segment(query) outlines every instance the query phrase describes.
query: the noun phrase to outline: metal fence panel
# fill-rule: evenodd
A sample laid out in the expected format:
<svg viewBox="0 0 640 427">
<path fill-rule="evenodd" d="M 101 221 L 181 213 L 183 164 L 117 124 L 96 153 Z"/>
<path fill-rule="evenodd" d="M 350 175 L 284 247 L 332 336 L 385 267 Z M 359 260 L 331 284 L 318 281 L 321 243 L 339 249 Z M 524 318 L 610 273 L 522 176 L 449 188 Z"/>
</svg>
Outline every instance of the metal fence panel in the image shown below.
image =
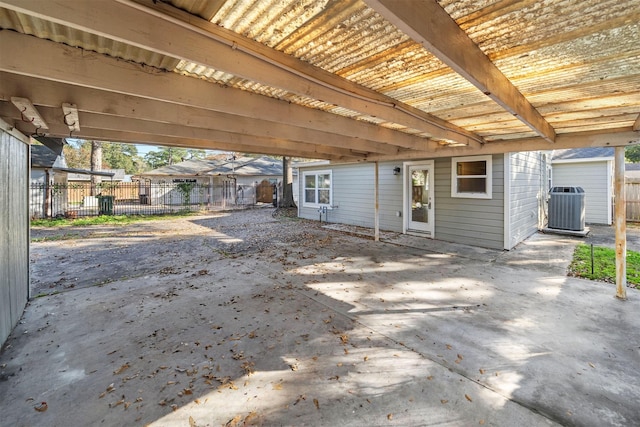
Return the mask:
<svg viewBox="0 0 640 427">
<path fill-rule="evenodd" d="M 88 216 L 95 216 L 107 213 L 115 215 L 146 215 L 205 210 L 234 209 L 256 205 L 256 191 L 253 185 L 230 185 L 226 183 L 216 186 L 212 186 L 189 182 L 167 183 L 154 183 L 144 182 L 122 183 L 104 182 L 96 185 L 89 183 L 32 183 L 30 189 L 30 204 L 29 211 L 32 219 L 57 217 L 74 218 Z M 108 213 L 101 209 L 101 201 L 104 196 L 112 197 L 113 208 Z"/>
</svg>

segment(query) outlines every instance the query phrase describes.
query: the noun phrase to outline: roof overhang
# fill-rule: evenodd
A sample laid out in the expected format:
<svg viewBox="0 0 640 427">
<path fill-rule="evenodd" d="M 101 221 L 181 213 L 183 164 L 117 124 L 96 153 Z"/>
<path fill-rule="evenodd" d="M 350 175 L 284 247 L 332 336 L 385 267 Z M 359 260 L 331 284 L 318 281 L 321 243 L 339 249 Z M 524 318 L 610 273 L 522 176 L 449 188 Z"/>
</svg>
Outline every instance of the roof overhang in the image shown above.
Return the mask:
<svg viewBox="0 0 640 427">
<path fill-rule="evenodd" d="M 594 146 L 624 146 L 640 142 L 640 3 L 634 0 L 574 0 L 540 7 L 534 2 L 496 2 L 480 7 L 482 2 L 460 1 L 353 0 L 322 2 L 231 0 L 190 0 L 83 2 L 67 0 L 0 0 L 0 116 L 12 129 L 38 137 L 68 137 L 305 157 L 342 162 L 427 158 Z M 31 123 L 10 98 L 27 99 L 49 129 Z"/>
</svg>

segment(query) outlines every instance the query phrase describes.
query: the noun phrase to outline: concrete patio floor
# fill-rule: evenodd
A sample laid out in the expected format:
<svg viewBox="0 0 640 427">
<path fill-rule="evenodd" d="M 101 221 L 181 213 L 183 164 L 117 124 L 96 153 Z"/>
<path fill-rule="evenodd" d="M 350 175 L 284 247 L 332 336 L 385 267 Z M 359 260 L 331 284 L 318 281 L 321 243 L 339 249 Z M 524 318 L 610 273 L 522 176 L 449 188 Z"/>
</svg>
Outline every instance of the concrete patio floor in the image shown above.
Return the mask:
<svg viewBox="0 0 640 427">
<path fill-rule="evenodd" d="M 618 426 L 640 425 L 640 292 L 628 288 L 628 301 L 616 301 L 614 285 L 566 277 L 563 271 L 576 240 L 539 234 L 511 252 L 501 252 L 395 235 L 378 244 L 367 238 L 321 227 L 318 223 L 288 219 L 273 221 L 268 213 L 235 213 L 232 217 L 191 217 L 135 228 L 129 226 L 100 235 L 97 229 L 75 239 L 37 243 L 32 250 L 34 280 L 40 284 L 59 279 L 44 260 L 57 253 L 68 277 L 72 268 L 113 270 L 113 280 L 101 285 L 68 287 L 61 292 L 33 299 L 0 355 L 0 426 L 128 425 L 185 426 L 295 425 L 366 426 L 382 425 L 529 426 L 545 425 Z M 110 266 L 100 259 L 107 253 L 118 252 L 123 260 Z M 140 259 L 155 263 L 152 268 L 139 268 Z M 156 258 L 142 256 L 153 247 Z"/>
</svg>

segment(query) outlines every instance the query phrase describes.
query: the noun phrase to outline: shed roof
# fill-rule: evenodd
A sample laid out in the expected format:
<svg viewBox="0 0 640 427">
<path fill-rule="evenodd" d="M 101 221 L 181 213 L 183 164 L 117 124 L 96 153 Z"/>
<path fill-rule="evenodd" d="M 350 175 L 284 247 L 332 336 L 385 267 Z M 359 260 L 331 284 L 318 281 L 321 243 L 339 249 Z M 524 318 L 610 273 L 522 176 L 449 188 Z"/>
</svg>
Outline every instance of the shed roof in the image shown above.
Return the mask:
<svg viewBox="0 0 640 427">
<path fill-rule="evenodd" d="M 55 166 L 66 167 L 66 164 L 60 162 L 60 156 L 53 151 L 47 147 L 42 145 L 31 145 L 31 168 L 52 168 Z M 55 163 L 58 161 L 58 164 Z"/>
<path fill-rule="evenodd" d="M 108 177 L 115 181 L 123 181 L 125 178 L 125 169 L 106 169 L 99 171 L 93 171 L 81 170 L 70 170 L 70 172 L 74 172 L 69 174 L 68 179 L 70 181 L 90 181 L 90 175 L 98 175 Z"/>
<path fill-rule="evenodd" d="M 420 158 L 542 149 L 624 145 L 639 141 L 640 116 L 640 3 L 636 0 L 550 0 L 540 1 L 480 0 L 399 1 L 395 0 L 186 0 L 94 2 L 67 2 L 63 8 L 56 3 L 33 0 L 1 0 L 0 19 L 0 30 L 0 118 L 27 134 L 36 130 L 11 103 L 11 97 L 29 98 L 50 128 L 38 132 L 67 137 L 70 131 L 59 106 L 73 99 L 78 109 L 80 130 L 73 130 L 74 137 L 297 156 L 344 161 Z"/>
<path fill-rule="evenodd" d="M 586 148 L 553 150 L 552 161 L 567 160 L 577 160 L 581 159 L 585 160 L 594 159 L 601 159 L 605 158 L 609 159 L 613 159 L 615 155 L 614 148 L 610 147 L 586 147 Z"/>
</svg>

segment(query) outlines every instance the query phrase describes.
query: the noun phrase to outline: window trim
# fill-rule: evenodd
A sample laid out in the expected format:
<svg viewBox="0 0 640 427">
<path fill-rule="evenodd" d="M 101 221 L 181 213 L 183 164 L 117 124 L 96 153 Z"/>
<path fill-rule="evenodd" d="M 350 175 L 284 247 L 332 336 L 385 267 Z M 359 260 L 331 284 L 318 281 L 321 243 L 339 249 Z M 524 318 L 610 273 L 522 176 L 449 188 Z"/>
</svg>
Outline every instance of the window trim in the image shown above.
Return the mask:
<svg viewBox="0 0 640 427">
<path fill-rule="evenodd" d="M 302 207 L 318 208 L 324 206 L 331 208 L 333 207 L 333 183 L 332 170 L 314 170 L 310 171 L 302 171 Z M 329 174 L 329 203 L 327 204 L 315 202 L 316 203 L 307 202 L 306 197 L 306 176 L 312 175 L 316 177 L 316 181 L 315 192 L 316 200 L 319 200 L 318 193 L 319 190 L 318 185 L 318 175 L 326 175 Z"/>
<path fill-rule="evenodd" d="M 476 156 L 456 157 L 452 158 L 451 177 L 451 197 L 454 198 L 492 199 L 492 155 L 484 155 L 482 156 Z M 467 192 L 458 192 L 458 178 L 486 178 L 486 183 L 485 192 L 477 192 L 473 193 Z M 468 175 L 460 177 L 457 174 L 457 167 L 458 163 L 467 162 L 472 162 L 475 161 L 486 161 L 486 175 Z"/>
</svg>

